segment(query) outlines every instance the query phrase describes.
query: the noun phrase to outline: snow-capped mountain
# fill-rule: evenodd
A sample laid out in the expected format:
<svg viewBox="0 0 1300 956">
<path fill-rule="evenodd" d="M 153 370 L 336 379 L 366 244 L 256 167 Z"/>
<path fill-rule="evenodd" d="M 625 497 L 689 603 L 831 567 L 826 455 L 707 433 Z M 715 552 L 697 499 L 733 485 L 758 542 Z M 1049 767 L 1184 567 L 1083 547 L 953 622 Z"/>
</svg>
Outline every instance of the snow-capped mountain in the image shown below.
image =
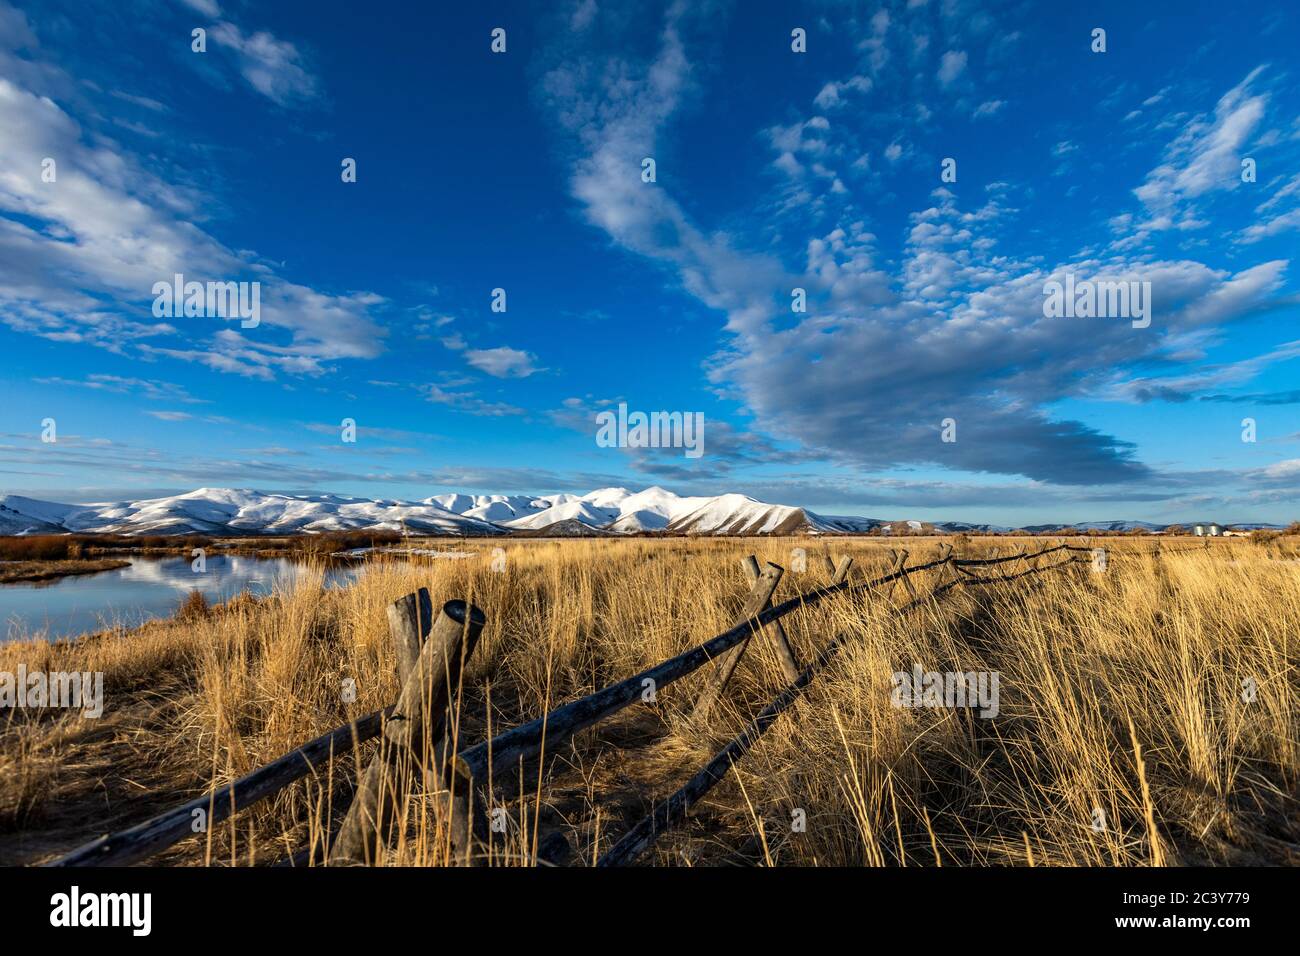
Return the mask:
<svg viewBox="0 0 1300 956">
<path fill-rule="evenodd" d="M 0 535 L 12 535 L 42 533 L 59 533 L 68 530 L 62 526 L 62 519 L 73 506 L 54 504 L 14 495 L 0 497 Z"/>
<path fill-rule="evenodd" d="M 974 531 L 999 532 L 1011 529 L 988 525 L 951 522 L 932 524 L 913 520 L 888 522 L 873 518 L 821 515 L 802 507 L 769 503 L 736 493 L 707 497 L 684 497 L 657 486 L 635 492 L 619 487 L 599 489 L 588 494 L 518 495 L 443 494 L 416 501 L 325 495 L 270 494 L 244 489 L 203 488 L 177 496 L 121 502 L 78 505 L 55 503 L 14 495 L 0 495 L 0 535 L 68 533 L 252 535 L 292 534 L 374 529 L 433 535 L 481 536 L 510 534 L 575 536 L 587 533 L 619 534 L 652 533 L 748 536 L 881 532 L 891 534 Z M 1089 531 L 1160 530 L 1165 527 L 1136 520 L 1031 526 L 1023 530 L 1051 534 L 1068 527 Z"/>
<path fill-rule="evenodd" d="M 172 497 L 81 505 L 60 504 L 16 496 L 0 496 L 0 534 L 79 533 L 247 535 L 312 533 L 365 529 L 407 531 L 418 534 L 491 535 L 510 533 L 581 533 L 582 527 L 618 534 L 650 532 L 721 535 L 761 535 L 866 531 L 881 523 L 874 519 L 821 516 L 800 507 L 766 503 L 738 493 L 711 497 L 682 497 L 657 486 L 635 492 L 618 487 L 599 489 L 584 495 L 436 495 L 416 502 L 331 495 L 268 494 L 244 489 L 205 488 Z"/>
<path fill-rule="evenodd" d="M 252 535 L 310 533 L 364 529 L 409 531 L 426 534 L 485 535 L 504 533 L 496 524 L 423 502 L 404 502 L 388 499 L 377 500 L 334 495 L 300 495 L 266 494 L 250 490 L 202 488 L 182 495 L 128 502 L 64 505 L 15 496 L 0 496 L 0 534 L 79 533 Z"/>
<path fill-rule="evenodd" d="M 662 532 L 673 534 L 752 535 L 770 535 L 864 531 L 880 523 L 876 519 L 824 517 L 798 507 L 766 503 L 741 494 L 726 494 L 714 497 L 683 497 L 656 486 L 634 493 L 622 488 L 601 489 L 582 496 L 560 495 L 531 499 L 532 510 L 518 509 L 518 516 L 498 523 L 513 531 L 539 531 L 576 522 L 591 528 L 621 533 Z"/>
</svg>

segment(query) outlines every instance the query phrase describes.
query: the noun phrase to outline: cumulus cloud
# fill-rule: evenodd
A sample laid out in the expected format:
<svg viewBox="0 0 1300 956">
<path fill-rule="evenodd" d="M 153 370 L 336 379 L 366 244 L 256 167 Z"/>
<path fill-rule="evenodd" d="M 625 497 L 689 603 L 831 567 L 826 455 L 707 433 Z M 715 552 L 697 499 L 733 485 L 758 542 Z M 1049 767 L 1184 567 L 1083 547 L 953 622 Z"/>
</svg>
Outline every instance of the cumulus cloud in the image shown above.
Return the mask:
<svg viewBox="0 0 1300 956">
<path fill-rule="evenodd" d="M 495 377 L 504 378 L 524 378 L 536 373 L 535 357 L 528 352 L 506 347 L 499 347 L 490 349 L 467 349 L 464 353 L 465 360 L 475 368 Z"/>
</svg>

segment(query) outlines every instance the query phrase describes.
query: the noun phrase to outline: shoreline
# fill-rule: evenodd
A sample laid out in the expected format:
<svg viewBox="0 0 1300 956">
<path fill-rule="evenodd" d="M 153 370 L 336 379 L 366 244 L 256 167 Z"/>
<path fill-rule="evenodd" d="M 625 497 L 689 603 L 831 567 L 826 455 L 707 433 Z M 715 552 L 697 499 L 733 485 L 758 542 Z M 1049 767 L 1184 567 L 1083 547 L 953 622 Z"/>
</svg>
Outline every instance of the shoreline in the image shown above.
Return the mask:
<svg viewBox="0 0 1300 956">
<path fill-rule="evenodd" d="M 0 585 L 30 583 L 58 580 L 66 577 L 86 575 L 121 569 L 132 564 L 129 560 L 103 558 L 90 559 L 72 559 L 0 562 Z"/>
</svg>

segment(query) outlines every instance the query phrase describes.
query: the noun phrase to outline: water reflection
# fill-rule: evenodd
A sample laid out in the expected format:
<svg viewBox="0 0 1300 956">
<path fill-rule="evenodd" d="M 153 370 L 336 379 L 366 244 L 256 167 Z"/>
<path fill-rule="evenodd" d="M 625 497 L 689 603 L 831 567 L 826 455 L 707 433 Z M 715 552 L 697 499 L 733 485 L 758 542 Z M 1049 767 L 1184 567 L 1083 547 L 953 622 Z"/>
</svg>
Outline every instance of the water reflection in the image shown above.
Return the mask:
<svg viewBox="0 0 1300 956">
<path fill-rule="evenodd" d="M 205 571 L 196 574 L 188 557 L 127 556 L 132 565 L 120 569 L 41 582 L 0 585 L 0 619 L 4 625 L 0 640 L 70 636 L 118 625 L 133 626 L 152 618 L 171 615 L 188 593 L 198 589 L 210 603 L 220 603 L 245 590 L 258 596 L 270 593 L 278 586 L 285 589 L 301 579 L 322 575 L 321 569 L 292 559 L 219 554 L 207 557 Z M 361 566 L 350 565 L 324 568 L 324 586 L 348 586 L 361 572 Z"/>
</svg>

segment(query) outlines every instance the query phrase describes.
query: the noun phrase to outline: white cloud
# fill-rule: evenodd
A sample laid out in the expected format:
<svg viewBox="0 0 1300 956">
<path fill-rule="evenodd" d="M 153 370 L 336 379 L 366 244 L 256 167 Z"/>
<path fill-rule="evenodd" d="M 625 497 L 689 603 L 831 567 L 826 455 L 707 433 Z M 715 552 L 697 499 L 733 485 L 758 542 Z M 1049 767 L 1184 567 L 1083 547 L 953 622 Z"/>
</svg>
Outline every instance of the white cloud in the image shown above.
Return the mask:
<svg viewBox="0 0 1300 956">
<path fill-rule="evenodd" d="M 889 59 L 889 50 L 886 42 L 891 20 L 888 10 L 882 7 L 871 18 L 871 34 L 859 43 L 859 47 L 867 53 L 869 66 L 873 76 L 878 75 Z"/>
<path fill-rule="evenodd" d="M 593 21 L 598 11 L 596 0 L 580 0 L 574 9 L 570 22 L 571 29 L 579 32 L 587 29 Z"/>
<path fill-rule="evenodd" d="M 948 87 L 964 72 L 967 62 L 967 54 L 963 51 L 954 51 L 950 50 L 943 54 L 936 76 L 941 86 Z"/>
<path fill-rule="evenodd" d="M 302 56 L 293 44 L 279 39 L 269 32 L 259 31 L 246 35 L 235 24 L 223 21 L 216 24 L 209 31 L 210 38 L 219 45 L 233 51 L 237 56 L 241 74 L 253 88 L 282 106 L 294 106 L 314 99 L 318 94 L 318 82 L 305 67 Z"/>
<path fill-rule="evenodd" d="M 525 378 L 540 370 L 534 366 L 535 356 L 527 352 L 507 347 L 498 347 L 490 349 L 469 349 L 464 352 L 465 359 L 472 366 L 492 376 L 502 378 Z"/>
<path fill-rule="evenodd" d="M 85 130 L 50 97 L 0 77 L 0 187 L 0 320 L 14 329 L 57 341 L 84 342 L 123 353 L 134 346 L 152 355 L 167 355 L 242 374 L 266 378 L 274 368 L 319 375 L 324 360 L 372 357 L 381 351 L 384 332 L 369 315 L 384 300 L 370 293 L 332 295 L 283 279 L 249 253 L 234 253 L 201 228 L 207 197 L 164 181 L 121 145 Z M 151 313 L 153 283 L 170 280 L 177 272 L 199 281 L 240 279 L 261 282 L 262 325 L 251 338 L 215 336 L 206 344 L 214 319 L 155 319 Z M 42 181 L 42 159 L 55 158 L 58 177 L 52 182 Z M 139 341 L 181 338 L 187 342 L 140 348 Z M 276 343 L 277 331 L 290 335 L 288 344 Z"/>
<path fill-rule="evenodd" d="M 505 403 L 488 401 L 468 392 L 459 392 L 434 384 L 425 384 L 419 389 L 428 401 L 448 406 L 471 414 L 490 417 L 498 417 L 523 415 L 525 410 Z"/>
<path fill-rule="evenodd" d="M 1275 480 L 1282 479 L 1300 478 L 1300 459 L 1290 459 L 1277 462 L 1260 470 L 1259 473 L 1262 477 Z"/>
<path fill-rule="evenodd" d="M 214 0 L 180 0 L 184 5 L 197 12 L 210 17 L 215 18 L 221 16 L 221 10 L 219 4 Z"/>
<path fill-rule="evenodd" d="M 825 84 L 814 99 L 814 104 L 821 109 L 830 109 L 843 105 L 846 101 L 843 94 L 848 91 L 864 93 L 868 92 L 872 89 L 873 83 L 870 77 L 858 75 L 842 82 L 829 82 Z"/>
<path fill-rule="evenodd" d="M 1267 94 L 1253 92 L 1253 86 L 1265 68 L 1257 67 L 1240 84 L 1219 98 L 1213 116 L 1198 116 L 1188 121 L 1166 150 L 1163 162 L 1148 174 L 1144 183 L 1134 193 L 1153 214 L 1153 221 L 1162 216 L 1172 221 L 1183 204 L 1212 191 L 1236 188 L 1240 183 L 1240 162 L 1245 146 L 1263 119 L 1268 98 Z"/>
<path fill-rule="evenodd" d="M 1244 243 L 1253 243 L 1286 232 L 1300 229 L 1300 208 L 1296 208 L 1268 219 L 1263 222 L 1252 225 L 1244 229 L 1240 240 Z"/>
<path fill-rule="evenodd" d="M 206 403 L 206 400 L 193 397 L 183 386 L 169 382 L 136 378 L 100 373 L 91 373 L 82 380 L 71 380 L 56 376 L 35 379 L 38 383 L 80 387 L 100 391 L 122 394 L 138 394 L 146 399 L 156 401 L 176 401 L 188 404 Z"/>
</svg>

